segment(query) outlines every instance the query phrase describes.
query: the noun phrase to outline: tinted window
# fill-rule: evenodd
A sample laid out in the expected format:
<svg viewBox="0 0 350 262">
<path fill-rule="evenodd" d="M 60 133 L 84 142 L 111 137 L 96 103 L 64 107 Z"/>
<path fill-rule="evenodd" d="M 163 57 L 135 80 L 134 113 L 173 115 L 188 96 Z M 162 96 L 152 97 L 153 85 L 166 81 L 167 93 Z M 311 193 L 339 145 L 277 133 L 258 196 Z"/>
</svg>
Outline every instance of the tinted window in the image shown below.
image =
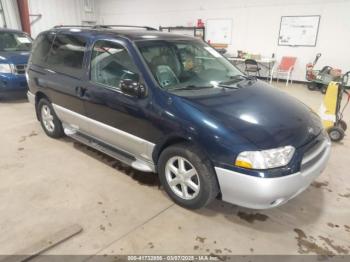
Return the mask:
<svg viewBox="0 0 350 262">
<path fill-rule="evenodd" d="M 86 40 L 80 36 L 57 34 L 48 57 L 47 59 L 47 63 L 49 67 L 59 72 L 71 75 L 77 76 L 81 76 L 82 71 L 85 48 L 86 44 Z"/>
<path fill-rule="evenodd" d="M 139 80 L 139 76 L 136 67 L 128 53 L 126 49 L 122 46 L 116 43 L 105 41 L 98 41 L 95 45 L 93 49 L 91 64 L 91 80 L 94 82 L 110 86 L 115 88 L 119 88 L 120 81 L 124 79 L 131 79 L 137 81 Z"/>
<path fill-rule="evenodd" d="M 42 65 L 45 63 L 47 56 L 49 52 L 55 36 L 54 34 L 42 34 L 37 37 L 37 38 L 34 43 L 33 48 L 31 59 L 31 63 L 38 65 Z"/>
</svg>

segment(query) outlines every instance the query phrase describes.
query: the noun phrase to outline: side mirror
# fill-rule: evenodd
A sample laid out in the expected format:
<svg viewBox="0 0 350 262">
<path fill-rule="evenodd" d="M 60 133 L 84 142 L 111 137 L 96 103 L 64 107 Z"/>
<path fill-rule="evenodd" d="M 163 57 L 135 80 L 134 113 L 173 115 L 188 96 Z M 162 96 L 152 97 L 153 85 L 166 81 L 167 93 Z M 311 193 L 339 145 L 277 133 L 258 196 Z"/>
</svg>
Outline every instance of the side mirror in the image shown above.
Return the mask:
<svg viewBox="0 0 350 262">
<path fill-rule="evenodd" d="M 146 89 L 144 85 L 137 81 L 129 79 L 125 79 L 120 81 L 120 88 L 123 93 L 131 96 L 140 98 L 145 96 L 146 94 Z"/>
</svg>

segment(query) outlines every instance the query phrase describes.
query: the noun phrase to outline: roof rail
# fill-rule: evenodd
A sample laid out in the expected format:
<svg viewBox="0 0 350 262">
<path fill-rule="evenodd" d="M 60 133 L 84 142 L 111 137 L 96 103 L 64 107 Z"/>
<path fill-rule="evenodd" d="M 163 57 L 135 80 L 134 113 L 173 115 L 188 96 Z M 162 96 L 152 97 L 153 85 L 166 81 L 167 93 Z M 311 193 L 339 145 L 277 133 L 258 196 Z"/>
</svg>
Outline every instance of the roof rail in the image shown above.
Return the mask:
<svg viewBox="0 0 350 262">
<path fill-rule="evenodd" d="M 145 26 L 126 25 L 92 25 L 90 26 L 86 25 L 58 25 L 54 26 L 55 29 L 64 28 L 83 28 L 100 29 L 107 29 L 119 27 L 120 28 L 142 28 L 151 31 L 157 31 L 157 29 L 151 27 Z"/>
<path fill-rule="evenodd" d="M 151 31 L 158 31 L 158 30 L 152 27 L 147 26 L 143 26 L 127 25 L 96 25 L 92 27 L 97 29 L 100 28 L 117 28 L 115 27 L 124 28 L 141 28 Z"/>
<path fill-rule="evenodd" d="M 92 28 L 93 26 L 77 25 L 57 25 L 53 27 L 56 29 L 57 28 Z"/>
</svg>

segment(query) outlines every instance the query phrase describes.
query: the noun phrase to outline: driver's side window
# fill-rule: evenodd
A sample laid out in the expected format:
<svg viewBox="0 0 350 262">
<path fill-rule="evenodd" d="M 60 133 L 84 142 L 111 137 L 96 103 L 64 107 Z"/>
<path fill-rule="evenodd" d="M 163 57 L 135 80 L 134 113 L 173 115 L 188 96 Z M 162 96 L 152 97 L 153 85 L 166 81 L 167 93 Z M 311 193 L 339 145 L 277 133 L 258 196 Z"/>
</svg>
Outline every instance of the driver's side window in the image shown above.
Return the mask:
<svg viewBox="0 0 350 262">
<path fill-rule="evenodd" d="M 91 63 L 91 81 L 111 87 L 119 90 L 121 80 L 132 79 L 130 80 L 139 81 L 139 75 L 136 67 L 128 53 L 126 49 L 120 44 L 108 41 L 101 41 L 96 42 L 93 49 Z"/>
</svg>

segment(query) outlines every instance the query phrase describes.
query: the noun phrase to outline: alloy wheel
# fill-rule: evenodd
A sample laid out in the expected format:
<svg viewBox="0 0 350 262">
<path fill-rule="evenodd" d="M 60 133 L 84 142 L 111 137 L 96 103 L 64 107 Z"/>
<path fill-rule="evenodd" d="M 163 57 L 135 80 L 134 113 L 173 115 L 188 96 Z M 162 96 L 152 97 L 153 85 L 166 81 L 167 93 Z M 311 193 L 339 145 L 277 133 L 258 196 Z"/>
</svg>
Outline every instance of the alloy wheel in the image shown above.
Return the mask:
<svg viewBox="0 0 350 262">
<path fill-rule="evenodd" d="M 193 165 L 186 159 L 180 156 L 176 156 L 169 159 L 166 164 L 165 169 L 165 174 L 167 182 L 172 191 L 179 197 L 185 200 L 191 200 L 195 198 L 199 194 L 200 190 L 200 180 L 197 172 Z"/>
<path fill-rule="evenodd" d="M 55 127 L 54 122 L 54 118 L 51 111 L 50 107 L 47 105 L 43 105 L 41 109 L 41 118 L 42 120 L 46 130 L 50 132 L 54 132 Z"/>
</svg>

